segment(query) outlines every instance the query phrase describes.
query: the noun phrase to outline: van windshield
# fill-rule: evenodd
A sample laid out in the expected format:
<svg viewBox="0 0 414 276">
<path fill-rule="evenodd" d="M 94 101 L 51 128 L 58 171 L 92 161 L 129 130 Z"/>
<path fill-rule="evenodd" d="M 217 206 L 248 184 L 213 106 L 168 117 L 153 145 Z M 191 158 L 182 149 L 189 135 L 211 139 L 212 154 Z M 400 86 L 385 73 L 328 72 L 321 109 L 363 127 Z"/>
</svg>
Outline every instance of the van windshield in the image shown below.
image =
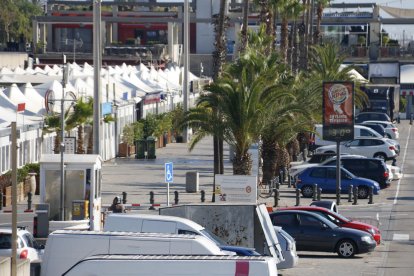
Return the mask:
<svg viewBox="0 0 414 276">
<path fill-rule="evenodd" d="M 216 235 L 210 231 L 204 228 L 205 229 L 200 230 L 200 231 L 203 235 L 204 236 L 215 242 L 218 246 L 221 245 L 228 245 L 227 243 L 222 240 Z"/>
</svg>

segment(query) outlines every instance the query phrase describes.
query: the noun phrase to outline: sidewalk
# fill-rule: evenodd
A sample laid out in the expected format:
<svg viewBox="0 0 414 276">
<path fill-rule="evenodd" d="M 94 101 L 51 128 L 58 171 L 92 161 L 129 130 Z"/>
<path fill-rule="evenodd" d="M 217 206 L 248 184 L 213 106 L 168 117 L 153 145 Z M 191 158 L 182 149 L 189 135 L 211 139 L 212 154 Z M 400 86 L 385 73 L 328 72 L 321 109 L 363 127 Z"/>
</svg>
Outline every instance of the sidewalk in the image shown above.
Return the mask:
<svg viewBox="0 0 414 276">
<path fill-rule="evenodd" d="M 148 209 L 150 202 L 150 191 L 154 192 L 154 203 L 166 206 L 167 200 L 167 185 L 164 181 L 164 164 L 167 162 L 173 162 L 174 166 L 174 179 L 170 186 L 170 204 L 174 204 L 174 191 L 178 191 L 179 197 L 179 204 L 201 203 L 201 193 L 187 193 L 185 188 L 186 172 L 193 171 L 199 171 L 199 191 L 205 190 L 205 203 L 212 203 L 213 179 L 213 151 L 212 138 L 210 137 L 201 141 L 192 152 L 189 152 L 187 144 L 181 143 L 172 143 L 163 148 L 157 149 L 156 154 L 157 158 L 154 160 L 140 160 L 132 157 L 128 158 L 118 158 L 104 163 L 103 167 L 102 188 L 102 201 L 104 206 L 110 205 L 115 196 L 122 196 L 122 192 L 127 192 L 127 207 L 131 204 L 140 204 L 145 206 L 139 208 Z M 291 186 L 290 189 L 286 183 L 280 186 L 280 198 L 278 204 L 279 207 L 293 206 L 296 204 L 295 189 Z M 228 145 L 224 146 L 224 166 L 226 175 L 232 175 L 232 164 L 229 160 L 229 154 Z M 274 206 L 274 196 L 267 198 L 258 197 L 258 202 L 267 204 L 269 206 Z M 341 205 L 352 205 L 352 202 L 348 202 L 348 196 L 344 194 L 341 197 Z M 300 205 L 309 205 L 312 199 L 304 198 L 300 198 Z M 330 195 L 323 195 L 322 200 L 331 200 L 336 201 L 335 194 Z M 368 203 L 368 199 L 364 200 L 358 200 L 358 205 L 363 205 Z M 379 198 L 374 195 L 374 203 L 379 202 Z M 253 160 L 256 156 L 253 153 Z"/>
</svg>

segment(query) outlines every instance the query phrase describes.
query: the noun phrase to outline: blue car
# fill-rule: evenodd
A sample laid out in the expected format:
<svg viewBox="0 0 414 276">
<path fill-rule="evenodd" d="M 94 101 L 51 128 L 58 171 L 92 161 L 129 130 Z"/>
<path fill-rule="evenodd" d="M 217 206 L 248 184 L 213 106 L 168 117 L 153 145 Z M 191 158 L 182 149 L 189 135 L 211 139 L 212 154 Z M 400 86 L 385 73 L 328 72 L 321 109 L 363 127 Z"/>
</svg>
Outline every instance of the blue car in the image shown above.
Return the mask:
<svg viewBox="0 0 414 276">
<path fill-rule="evenodd" d="M 301 172 L 298 176 L 295 183 L 297 188 L 301 189 L 301 192 L 304 197 L 313 197 L 313 185 L 316 184 L 322 189 L 322 193 L 336 193 L 336 166 L 318 166 L 308 168 Z M 369 187 L 373 187 L 373 194 L 379 194 L 380 187 L 378 182 L 369 179 L 358 177 L 353 174 L 344 168 L 341 168 L 341 193 L 348 193 L 350 185 L 354 187 L 358 187 L 358 197 L 363 199 L 369 197 Z"/>
</svg>

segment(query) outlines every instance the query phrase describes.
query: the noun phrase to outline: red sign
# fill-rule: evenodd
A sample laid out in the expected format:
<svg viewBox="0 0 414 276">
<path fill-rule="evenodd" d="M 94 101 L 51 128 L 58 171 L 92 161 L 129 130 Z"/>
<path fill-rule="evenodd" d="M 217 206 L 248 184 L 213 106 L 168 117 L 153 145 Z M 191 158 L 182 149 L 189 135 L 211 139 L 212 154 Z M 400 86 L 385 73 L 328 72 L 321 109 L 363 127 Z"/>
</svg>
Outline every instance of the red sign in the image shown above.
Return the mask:
<svg viewBox="0 0 414 276">
<path fill-rule="evenodd" d="M 19 103 L 17 106 L 17 112 L 21 112 L 25 110 L 25 103 Z"/>
</svg>

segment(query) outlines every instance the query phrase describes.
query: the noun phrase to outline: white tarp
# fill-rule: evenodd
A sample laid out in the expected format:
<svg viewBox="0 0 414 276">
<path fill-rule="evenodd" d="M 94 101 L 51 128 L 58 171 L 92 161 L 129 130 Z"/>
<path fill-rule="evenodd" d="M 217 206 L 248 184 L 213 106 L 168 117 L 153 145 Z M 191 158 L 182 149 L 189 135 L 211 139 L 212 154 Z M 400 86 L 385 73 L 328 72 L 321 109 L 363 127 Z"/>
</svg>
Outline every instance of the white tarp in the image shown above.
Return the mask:
<svg viewBox="0 0 414 276">
<path fill-rule="evenodd" d="M 381 9 L 390 15 L 395 18 L 414 18 L 414 9 L 398 8 L 387 6 L 379 6 L 380 8 Z"/>
<path fill-rule="evenodd" d="M 27 83 L 21 87 L 22 92 L 29 101 L 26 102 L 26 109 L 36 114 L 40 115 L 44 115 L 45 113 L 45 100 L 33 87 L 30 83 Z"/>
</svg>

